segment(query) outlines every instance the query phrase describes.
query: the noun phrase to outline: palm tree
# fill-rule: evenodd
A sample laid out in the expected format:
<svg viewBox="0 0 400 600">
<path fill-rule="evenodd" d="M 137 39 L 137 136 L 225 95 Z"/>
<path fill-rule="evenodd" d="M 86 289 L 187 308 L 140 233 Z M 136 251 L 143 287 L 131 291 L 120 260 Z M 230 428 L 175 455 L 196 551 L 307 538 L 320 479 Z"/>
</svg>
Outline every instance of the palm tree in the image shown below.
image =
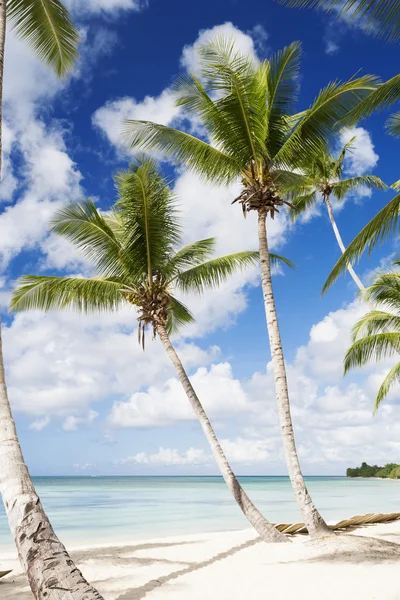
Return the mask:
<svg viewBox="0 0 400 600">
<path fill-rule="evenodd" d="M 183 131 L 146 121 L 127 121 L 123 133 L 124 142 L 130 148 L 154 149 L 179 164 L 184 164 L 208 181 L 222 184 L 241 179 L 242 193 L 233 201 L 241 203 L 244 214 L 254 210 L 258 215 L 258 232 L 262 286 L 275 380 L 279 415 L 286 459 L 291 480 L 306 525 L 311 535 L 329 534 L 329 530 L 313 503 L 304 482 L 295 445 L 284 360 L 272 285 L 267 234 L 267 217 L 273 219 L 281 207 L 289 203 L 283 198 L 287 190 L 302 185 L 305 177 L 294 170 L 309 158 L 318 154 L 325 145 L 336 123 L 378 87 L 378 80 L 372 76 L 353 78 L 345 83 L 333 82 L 321 91 L 308 110 L 296 114 L 293 109 L 297 94 L 300 53 L 300 43 L 294 43 L 261 63 L 236 52 L 233 41 L 218 37 L 201 47 L 200 54 L 202 67 L 201 80 L 194 75 L 182 75 L 176 83 L 177 102 L 188 114 L 200 119 L 206 131 L 209 142 Z"/>
<path fill-rule="evenodd" d="M 56 536 L 41 504 L 24 461 L 15 426 L 7 393 L 0 324 L 0 490 L 4 503 L 11 531 L 17 547 L 19 556 L 34 596 L 38 600 L 57 600 L 61 597 L 66 600 L 101 600 L 100 594 L 86 581 L 69 556 L 65 548 Z M 59 0 L 0 0 L 0 173 L 2 152 L 1 135 L 3 78 L 5 40 L 7 19 L 10 26 L 20 37 L 28 42 L 39 57 L 56 71 L 57 75 L 62 76 L 72 67 L 77 52 L 78 34 L 71 21 L 68 12 Z"/>
<path fill-rule="evenodd" d="M 400 0 L 278 0 L 282 3 L 290 7 L 301 7 L 320 8 L 332 13 L 337 13 L 343 19 L 352 24 L 356 24 L 361 25 L 363 29 L 376 36 L 387 38 L 389 41 L 396 42 L 400 39 Z"/>
<path fill-rule="evenodd" d="M 331 202 L 332 197 L 341 202 L 349 192 L 363 187 L 370 188 L 386 189 L 386 186 L 380 178 L 370 175 L 365 175 L 342 179 L 344 160 L 347 152 L 350 151 L 356 138 L 354 137 L 342 147 L 337 158 L 331 156 L 328 150 L 322 150 L 320 154 L 302 168 L 306 178 L 303 189 L 293 191 L 291 195 L 291 200 L 294 206 L 292 211 L 294 219 L 308 208 L 313 206 L 322 198 L 327 210 L 330 222 L 340 249 L 343 255 L 346 249 L 341 236 L 334 217 Z M 361 290 L 365 287 L 349 263 L 347 268 L 357 287 Z"/>
<path fill-rule="evenodd" d="M 344 365 L 346 373 L 354 367 L 361 367 L 372 360 L 377 361 L 385 358 L 399 355 L 400 351 L 400 271 L 392 270 L 378 275 L 372 285 L 363 291 L 361 296 L 367 300 L 382 306 L 382 310 L 372 310 L 360 319 L 353 329 L 353 343 L 346 354 Z M 397 362 L 387 375 L 379 389 L 375 402 L 374 413 L 395 383 L 400 383 L 400 362 Z M 394 266 L 399 267 L 400 261 L 394 261 Z"/>
<path fill-rule="evenodd" d="M 217 286 L 237 270 L 258 262 L 258 252 L 242 252 L 217 258 L 210 258 L 214 251 L 215 239 L 206 239 L 179 248 L 181 232 L 171 191 L 152 160 L 147 160 L 116 176 L 119 197 L 114 209 L 109 213 L 100 213 L 91 201 L 71 206 L 59 211 L 54 221 L 53 230 L 80 248 L 99 274 L 90 278 L 27 276 L 22 278 L 20 287 L 14 292 L 11 304 L 12 310 L 39 309 L 47 310 L 73 308 L 83 312 L 115 310 L 126 304 L 138 308 L 138 341 L 144 345 L 146 328 L 151 327 L 154 337 L 158 335 L 174 366 L 180 381 L 210 445 L 214 456 L 228 487 L 245 515 L 265 541 L 285 541 L 284 536 L 260 514 L 238 482 L 227 460 L 210 422 L 193 388 L 170 338 L 170 334 L 180 326 L 194 321 L 188 308 L 174 295 L 176 291 L 202 293 L 208 288 Z M 273 254 L 272 262 L 283 261 L 290 266 L 290 262 Z"/>
</svg>

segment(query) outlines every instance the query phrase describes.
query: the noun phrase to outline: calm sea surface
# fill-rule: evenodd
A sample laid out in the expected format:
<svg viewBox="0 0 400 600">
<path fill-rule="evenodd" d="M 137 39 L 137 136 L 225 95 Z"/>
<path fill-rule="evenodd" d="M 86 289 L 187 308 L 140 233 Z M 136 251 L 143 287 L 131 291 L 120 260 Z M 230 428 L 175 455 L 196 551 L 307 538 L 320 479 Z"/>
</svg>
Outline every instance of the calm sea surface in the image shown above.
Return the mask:
<svg viewBox="0 0 400 600">
<path fill-rule="evenodd" d="M 175 535 L 245 528 L 248 524 L 231 497 L 222 479 L 215 477 L 62 477 L 34 478 L 37 490 L 54 527 L 63 541 L 78 545 L 126 541 Z M 386 480 L 350 479 L 335 477 L 307 477 L 307 484 L 318 507 L 328 522 L 369 512 L 400 512 L 400 481 Z M 294 522 L 300 519 L 288 477 L 244 477 L 239 479 L 244 488 L 266 516 L 273 522 Z M 2 504 L 0 510 L 0 552 L 11 549 L 11 540 Z"/>
</svg>

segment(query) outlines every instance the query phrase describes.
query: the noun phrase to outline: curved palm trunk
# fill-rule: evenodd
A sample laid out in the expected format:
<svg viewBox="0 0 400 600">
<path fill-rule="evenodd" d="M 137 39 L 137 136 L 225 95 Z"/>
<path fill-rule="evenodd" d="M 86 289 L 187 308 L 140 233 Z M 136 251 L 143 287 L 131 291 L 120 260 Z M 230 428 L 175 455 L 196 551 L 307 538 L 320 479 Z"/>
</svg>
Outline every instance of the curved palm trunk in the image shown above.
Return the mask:
<svg viewBox="0 0 400 600">
<path fill-rule="evenodd" d="M 65 548 L 57 538 L 46 515 L 43 510 L 24 461 L 8 399 L 5 376 L 0 323 L 0 493 L 3 499 L 11 531 L 15 541 L 21 563 L 27 575 L 30 587 L 36 600 L 103 600 L 101 595 L 86 581 L 69 556 Z M 1 133 L 3 77 L 6 24 L 6 0 L 0 0 L 0 175 L 2 163 L 2 138 Z"/>
<path fill-rule="evenodd" d="M 271 523 L 266 520 L 247 495 L 237 480 L 230 466 L 204 409 L 192 386 L 190 381 L 164 327 L 159 325 L 157 331 L 162 342 L 177 372 L 180 381 L 209 443 L 215 459 L 219 467 L 223 477 L 228 487 L 242 511 L 246 517 L 265 542 L 286 542 L 288 541 Z"/>
<path fill-rule="evenodd" d="M 338 228 L 334 218 L 332 208 L 329 199 L 328 195 L 324 195 L 324 199 L 327 209 L 330 221 L 338 244 L 343 255 L 346 249 L 346 248 L 343 242 Z M 359 289 L 361 290 L 366 289 L 350 264 L 348 264 L 347 269 L 352 278 Z"/>
<path fill-rule="evenodd" d="M 279 417 L 286 461 L 289 474 L 296 498 L 302 513 L 305 524 L 311 536 L 316 537 L 332 533 L 314 505 L 304 482 L 296 449 L 290 407 L 285 365 L 273 291 L 270 264 L 270 259 L 267 239 L 266 220 L 266 212 L 258 211 L 258 230 L 262 287 L 263 293 L 274 375 Z"/>
<path fill-rule="evenodd" d="M 86 581 L 55 534 L 41 504 L 24 461 L 7 395 L 0 333 L 0 490 L 4 503 L 11 531 L 15 541 L 21 563 L 26 573 L 35 600 L 103 600 L 101 595 Z"/>
</svg>

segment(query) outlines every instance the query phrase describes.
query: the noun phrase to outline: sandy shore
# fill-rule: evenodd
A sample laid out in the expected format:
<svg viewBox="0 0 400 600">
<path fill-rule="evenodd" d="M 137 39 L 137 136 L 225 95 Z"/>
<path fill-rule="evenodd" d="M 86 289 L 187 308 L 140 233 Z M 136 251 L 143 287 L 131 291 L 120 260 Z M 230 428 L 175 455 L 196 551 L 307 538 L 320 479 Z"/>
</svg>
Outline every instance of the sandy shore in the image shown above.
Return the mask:
<svg viewBox="0 0 400 600">
<path fill-rule="evenodd" d="M 138 600 L 144 598 L 151 600 L 258 600 L 269 597 L 278 600 L 304 599 L 311 600 L 336 600 L 340 599 L 363 600 L 400 600 L 400 583 L 399 578 L 400 554 L 372 552 L 352 550 L 332 552 L 328 544 L 316 547 L 309 544 L 308 537 L 298 536 L 289 544 L 265 544 L 257 539 L 251 530 L 217 533 L 154 540 L 129 545 L 74 549 L 72 555 L 86 576 L 108 600 Z M 0 553 L 0 569 L 13 569 L 13 573 L 0 581 L 0 599 L 5 600 L 31 600 L 31 595 L 24 576 L 14 556 L 3 557 Z M 356 535 L 373 537 L 400 544 L 400 521 L 385 525 L 377 525 L 357 530 Z"/>
</svg>

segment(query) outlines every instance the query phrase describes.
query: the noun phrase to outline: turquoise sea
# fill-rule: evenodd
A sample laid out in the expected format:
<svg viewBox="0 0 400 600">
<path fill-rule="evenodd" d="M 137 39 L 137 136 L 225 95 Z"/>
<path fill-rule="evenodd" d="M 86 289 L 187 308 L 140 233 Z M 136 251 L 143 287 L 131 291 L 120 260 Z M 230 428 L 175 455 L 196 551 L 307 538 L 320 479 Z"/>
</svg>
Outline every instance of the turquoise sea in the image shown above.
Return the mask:
<svg viewBox="0 0 400 600">
<path fill-rule="evenodd" d="M 48 477 L 34 479 L 38 493 L 55 529 L 62 540 L 71 545 L 90 545 L 125 542 L 135 540 L 195 533 L 246 528 L 248 524 L 231 497 L 222 479 L 218 477 Z M 347 479 L 343 477 L 307 477 L 306 481 L 315 502 L 326 519 L 332 521 L 370 512 L 400 512 L 400 480 Z M 265 515 L 273 522 L 294 522 L 300 519 L 288 477 L 241 477 L 240 481 L 245 489 Z M 12 543 L 2 505 L 0 511 L 0 554 L 11 549 Z"/>
</svg>

